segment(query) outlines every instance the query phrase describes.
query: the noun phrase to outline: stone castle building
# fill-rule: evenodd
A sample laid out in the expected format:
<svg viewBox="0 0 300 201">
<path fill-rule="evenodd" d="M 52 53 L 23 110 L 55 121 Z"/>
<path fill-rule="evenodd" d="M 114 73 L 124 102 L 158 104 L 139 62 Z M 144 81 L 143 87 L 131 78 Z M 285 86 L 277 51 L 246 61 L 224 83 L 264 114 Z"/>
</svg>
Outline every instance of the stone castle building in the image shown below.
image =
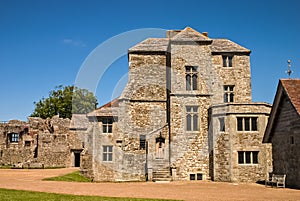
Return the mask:
<svg viewBox="0 0 300 201">
<path fill-rule="evenodd" d="M 207 180 L 239 182 L 253 182 L 264 179 L 266 175 L 272 168 L 270 144 L 261 144 L 270 111 L 271 105 L 264 103 L 253 103 L 251 95 L 250 52 L 251 51 L 227 39 L 215 39 L 209 38 L 207 32 L 201 33 L 188 27 L 182 30 L 175 30 L 167 31 L 166 38 L 149 38 L 129 49 L 128 53 L 129 69 L 129 76 L 127 85 L 120 97 L 88 114 L 89 124 L 84 142 L 84 150 L 81 161 L 81 171 L 96 181 L 121 181 L 148 180 L 152 181 L 167 180 Z"/>
</svg>

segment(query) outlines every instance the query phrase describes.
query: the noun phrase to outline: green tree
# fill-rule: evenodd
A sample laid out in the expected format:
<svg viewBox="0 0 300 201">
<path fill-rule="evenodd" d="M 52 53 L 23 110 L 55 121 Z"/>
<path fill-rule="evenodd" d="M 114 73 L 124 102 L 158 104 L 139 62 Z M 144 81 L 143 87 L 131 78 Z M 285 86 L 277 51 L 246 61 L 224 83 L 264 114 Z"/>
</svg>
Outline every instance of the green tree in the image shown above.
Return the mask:
<svg viewBox="0 0 300 201">
<path fill-rule="evenodd" d="M 42 98 L 39 102 L 34 102 L 35 106 L 34 112 L 30 115 L 33 117 L 50 118 L 54 116 L 54 115 L 58 115 L 63 118 L 71 118 L 73 114 L 84 114 L 92 111 L 96 108 L 97 104 L 97 100 L 93 93 L 86 89 L 82 89 L 72 86 L 63 86 L 61 85 L 54 88 L 56 89 L 51 91 L 50 90 L 48 98 Z"/>
</svg>

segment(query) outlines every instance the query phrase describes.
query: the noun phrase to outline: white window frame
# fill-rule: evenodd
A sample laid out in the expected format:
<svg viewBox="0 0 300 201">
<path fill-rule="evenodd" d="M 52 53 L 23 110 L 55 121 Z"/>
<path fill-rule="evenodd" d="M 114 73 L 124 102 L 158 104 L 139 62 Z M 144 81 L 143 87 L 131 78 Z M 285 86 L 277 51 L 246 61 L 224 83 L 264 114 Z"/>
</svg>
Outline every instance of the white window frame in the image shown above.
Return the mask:
<svg viewBox="0 0 300 201">
<path fill-rule="evenodd" d="M 112 162 L 113 160 L 113 146 L 111 145 L 103 145 L 102 148 L 102 161 L 105 162 Z"/>
<path fill-rule="evenodd" d="M 241 165 L 258 165 L 259 163 L 258 158 L 259 160 L 258 154 L 259 156 L 259 151 L 238 151 L 238 164 Z M 247 162 L 247 155 L 250 154 L 250 160 L 251 161 Z M 243 161 L 240 161 L 240 154 L 244 155 L 243 156 L 243 160 L 242 158 Z M 255 163 L 254 157 L 255 156 L 256 156 L 256 161 Z M 253 154 L 255 153 L 255 155 Z"/>
</svg>

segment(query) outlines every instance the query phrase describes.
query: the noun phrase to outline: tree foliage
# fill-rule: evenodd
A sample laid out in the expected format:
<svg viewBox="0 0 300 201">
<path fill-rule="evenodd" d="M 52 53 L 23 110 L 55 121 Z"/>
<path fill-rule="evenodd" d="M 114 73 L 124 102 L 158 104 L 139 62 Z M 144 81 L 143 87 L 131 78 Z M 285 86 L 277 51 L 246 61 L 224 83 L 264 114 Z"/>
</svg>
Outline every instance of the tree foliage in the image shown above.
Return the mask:
<svg viewBox="0 0 300 201">
<path fill-rule="evenodd" d="M 77 87 L 71 86 L 63 86 L 61 85 L 54 88 L 56 89 L 51 91 L 50 90 L 48 98 L 42 98 L 39 102 L 34 102 L 35 106 L 34 112 L 30 115 L 33 117 L 50 118 L 56 115 L 58 115 L 63 118 L 71 118 L 73 114 L 84 114 L 90 112 L 96 108 L 97 104 L 97 100 L 93 93 L 85 89 L 81 89 Z"/>
</svg>

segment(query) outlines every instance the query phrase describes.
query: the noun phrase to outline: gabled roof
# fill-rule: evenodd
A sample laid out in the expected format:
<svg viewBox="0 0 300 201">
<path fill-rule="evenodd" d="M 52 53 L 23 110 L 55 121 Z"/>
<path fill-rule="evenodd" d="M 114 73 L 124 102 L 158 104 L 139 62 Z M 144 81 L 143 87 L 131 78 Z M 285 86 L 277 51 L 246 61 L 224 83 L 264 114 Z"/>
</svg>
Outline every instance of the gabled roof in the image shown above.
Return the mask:
<svg viewBox="0 0 300 201">
<path fill-rule="evenodd" d="M 248 53 L 252 52 L 250 50 L 243 47 L 227 39 L 214 39 L 212 43 L 212 52 L 216 53 L 227 52 L 243 52 Z"/>
<path fill-rule="evenodd" d="M 169 39 L 165 38 L 149 38 L 145 40 L 130 48 L 128 52 L 130 53 L 135 52 L 166 52 L 168 48 L 169 43 Z"/>
<path fill-rule="evenodd" d="M 186 27 L 185 29 L 181 31 L 173 37 L 170 39 L 173 41 L 194 41 L 196 42 L 201 41 L 213 41 L 210 38 L 196 31 L 190 27 Z"/>
<path fill-rule="evenodd" d="M 291 101 L 291 102 L 295 109 L 298 113 L 299 116 L 300 114 L 300 79 L 285 79 L 280 81 L 287 95 Z"/>
<path fill-rule="evenodd" d="M 116 116 L 117 114 L 117 109 L 119 106 L 119 99 L 117 98 L 103 105 L 91 112 L 87 114 L 87 117 L 93 117 L 98 116 L 96 117 L 105 116 Z"/>
<path fill-rule="evenodd" d="M 281 79 L 279 81 L 271 112 L 269 119 L 264 136 L 263 141 L 264 143 L 270 142 L 273 135 L 272 133 L 271 133 L 277 117 L 280 106 L 281 99 L 286 96 L 290 101 L 295 110 L 295 111 L 300 117 L 300 79 Z"/>
</svg>

